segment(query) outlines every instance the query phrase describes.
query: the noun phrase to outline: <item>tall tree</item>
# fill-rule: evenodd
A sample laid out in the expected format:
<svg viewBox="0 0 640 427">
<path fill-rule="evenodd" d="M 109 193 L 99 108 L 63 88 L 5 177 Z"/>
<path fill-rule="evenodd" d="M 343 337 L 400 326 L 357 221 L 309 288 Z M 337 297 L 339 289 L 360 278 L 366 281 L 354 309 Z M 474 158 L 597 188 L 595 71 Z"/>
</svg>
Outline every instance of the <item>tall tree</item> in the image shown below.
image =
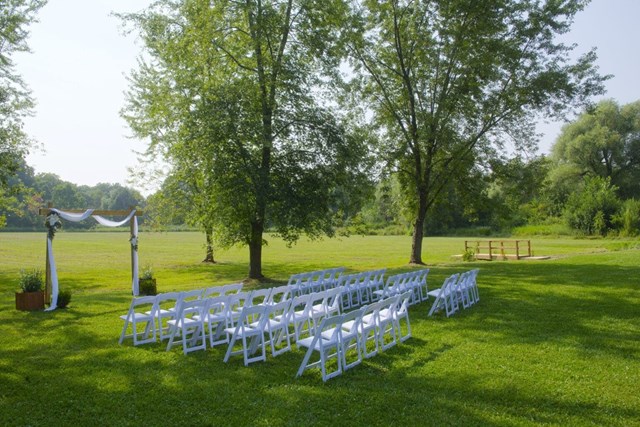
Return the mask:
<svg viewBox="0 0 640 427">
<path fill-rule="evenodd" d="M 26 42 L 28 35 L 27 27 L 34 22 L 37 11 L 45 4 L 47 0 L 8 0 L 0 2 L 0 209 L 8 203 L 8 199 L 14 196 L 8 184 L 10 178 L 15 175 L 29 149 L 33 144 L 23 130 L 23 119 L 32 113 L 33 101 L 29 90 L 21 77 L 16 73 L 12 57 L 15 52 L 28 52 L 29 48 Z M 1 226 L 4 221 L 0 221 Z"/>
<path fill-rule="evenodd" d="M 245 1 L 161 0 L 144 12 L 123 17 L 140 30 L 148 58 L 131 77 L 131 89 L 124 115 L 137 136 L 151 138 L 147 156 L 162 156 L 172 168 L 186 172 L 190 168 L 200 168 L 207 175 L 208 209 L 214 212 L 215 234 L 222 244 L 246 244 L 249 248 L 249 278 L 262 278 L 262 248 L 267 225 L 288 241 L 293 243 L 302 232 L 312 236 L 332 233 L 332 207 L 336 203 L 335 191 L 366 182 L 366 176 L 359 168 L 359 161 L 367 155 L 359 135 L 349 133 L 330 108 L 318 101 L 324 81 L 318 71 L 337 68 L 337 58 L 331 51 L 335 36 L 333 24 L 343 16 L 345 9 L 339 0 L 249 0 Z"/>
<path fill-rule="evenodd" d="M 563 127 L 562 131 L 552 149 L 552 156 L 555 167 L 564 170 L 555 172 L 556 175 L 574 182 L 582 181 L 584 176 L 598 176 L 610 179 L 612 185 L 618 188 L 618 194 L 624 199 L 640 197 L 640 188 L 637 184 L 640 180 L 640 101 L 621 106 L 613 100 L 603 100 L 594 109 L 588 109 L 573 122 Z"/>
<path fill-rule="evenodd" d="M 392 0 L 383 2 L 363 0 L 351 2 L 354 21 L 349 43 L 350 55 L 356 75 L 353 81 L 356 92 L 368 105 L 384 142 L 387 160 L 397 169 L 403 190 L 405 202 L 413 212 L 413 238 L 410 263 L 421 263 L 425 219 L 430 209 L 449 181 L 464 173 L 466 164 L 484 161 L 483 156 L 491 153 L 491 147 L 501 150 L 506 142 L 513 141 L 520 151 L 534 146 L 532 115 L 537 112 L 558 113 L 603 91 L 602 80 L 593 64 L 597 56 L 591 51 L 573 63 L 570 58 L 572 47 L 556 41 L 556 35 L 567 32 L 574 16 L 588 1 L 576 0 L 523 1 L 519 0 Z"/>
</svg>

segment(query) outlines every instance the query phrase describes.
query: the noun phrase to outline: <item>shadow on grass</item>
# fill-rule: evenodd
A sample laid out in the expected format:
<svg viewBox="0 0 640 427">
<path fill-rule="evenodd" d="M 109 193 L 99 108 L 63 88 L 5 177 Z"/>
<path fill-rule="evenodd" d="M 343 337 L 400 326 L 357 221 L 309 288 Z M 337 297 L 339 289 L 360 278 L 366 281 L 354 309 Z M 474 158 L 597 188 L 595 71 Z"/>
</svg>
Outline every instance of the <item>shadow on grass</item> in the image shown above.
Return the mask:
<svg viewBox="0 0 640 427">
<path fill-rule="evenodd" d="M 21 313 L 9 310 L 0 310 L 0 385 L 0 425 L 60 425 L 96 423 L 107 425 L 250 425 L 254 426 L 323 425 L 514 425 L 546 423 L 556 425 L 634 425 L 640 417 L 640 411 L 623 402 L 591 400 L 561 392 L 551 392 L 520 384 L 506 373 L 500 378 L 499 369 L 482 371 L 471 349 L 497 358 L 505 349 L 524 345 L 524 364 L 535 362 L 527 360 L 526 347 L 555 342 L 569 349 L 638 361 L 638 284 L 640 268 L 600 265 L 589 268 L 558 264 L 490 263 L 435 267 L 430 274 L 430 288 L 437 287 L 448 274 L 479 266 L 480 303 L 451 317 L 426 317 L 431 301 L 410 308 L 414 337 L 324 384 L 316 370 L 294 378 L 304 352 L 296 350 L 244 368 L 241 356 L 223 364 L 225 346 L 184 356 L 178 347 L 167 353 L 161 343 L 132 347 L 130 340 L 120 347 L 117 342 L 122 324 L 118 316 L 127 310 L 131 297 L 124 292 L 83 295 L 72 301 L 71 309 L 49 313 Z M 241 264 L 224 265 L 225 272 L 213 272 L 219 266 L 190 267 L 176 273 L 186 278 L 198 273 L 221 278 L 240 270 Z M 274 277 L 285 276 L 286 264 L 273 269 Z M 552 384 L 551 388 L 565 386 L 561 382 Z"/>
</svg>

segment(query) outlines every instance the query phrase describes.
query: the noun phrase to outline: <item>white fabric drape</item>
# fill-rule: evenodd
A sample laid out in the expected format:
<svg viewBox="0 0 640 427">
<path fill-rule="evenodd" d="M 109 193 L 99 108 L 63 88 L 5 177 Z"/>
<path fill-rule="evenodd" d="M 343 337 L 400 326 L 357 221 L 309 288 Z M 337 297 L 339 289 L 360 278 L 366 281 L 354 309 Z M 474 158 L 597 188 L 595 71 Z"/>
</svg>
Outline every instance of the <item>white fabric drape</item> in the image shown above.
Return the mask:
<svg viewBox="0 0 640 427">
<path fill-rule="evenodd" d="M 138 283 L 138 265 L 137 242 L 138 226 L 136 217 L 134 217 L 136 210 L 131 211 L 127 218 L 119 222 L 111 221 L 97 215 L 92 215 L 95 209 L 89 209 L 80 214 L 66 212 L 51 208 L 50 212 L 56 214 L 61 218 L 73 222 L 80 222 L 91 216 L 99 223 L 104 226 L 111 227 L 119 227 L 129 222 L 133 216 L 134 219 L 132 240 L 135 239 L 135 245 L 132 244 L 132 287 L 133 295 L 137 296 L 139 292 Z M 57 299 L 59 290 L 57 273 L 55 261 L 53 253 L 52 238 L 47 237 L 48 258 L 50 269 L 51 284 L 52 290 L 50 307 L 44 311 L 56 310 L 57 306 Z"/>
<path fill-rule="evenodd" d="M 48 237 L 47 239 L 47 243 L 50 271 L 52 286 L 51 305 L 44 311 L 51 311 L 57 309 L 58 287 L 58 280 L 56 267 L 55 262 L 53 255 L 52 243 L 52 239 Z"/>
<path fill-rule="evenodd" d="M 56 213 L 63 219 L 73 222 L 80 222 L 88 218 L 93 213 L 94 209 L 89 209 L 85 211 L 85 212 L 81 214 L 64 212 L 65 211 L 60 211 L 56 209 L 51 209 L 51 211 Z"/>
<path fill-rule="evenodd" d="M 138 265 L 138 253 L 137 249 L 138 231 L 138 226 L 137 217 L 133 216 L 133 228 L 131 240 L 132 240 L 132 289 L 134 297 L 139 295 L 139 288 Z"/>
<path fill-rule="evenodd" d="M 95 215 L 93 215 L 93 218 L 99 223 L 104 226 L 111 227 L 118 227 L 123 225 L 129 222 L 134 215 L 136 211 L 134 210 L 123 220 L 119 222 L 107 220 L 101 216 Z M 136 233 L 134 234 L 137 234 L 137 230 Z"/>
</svg>

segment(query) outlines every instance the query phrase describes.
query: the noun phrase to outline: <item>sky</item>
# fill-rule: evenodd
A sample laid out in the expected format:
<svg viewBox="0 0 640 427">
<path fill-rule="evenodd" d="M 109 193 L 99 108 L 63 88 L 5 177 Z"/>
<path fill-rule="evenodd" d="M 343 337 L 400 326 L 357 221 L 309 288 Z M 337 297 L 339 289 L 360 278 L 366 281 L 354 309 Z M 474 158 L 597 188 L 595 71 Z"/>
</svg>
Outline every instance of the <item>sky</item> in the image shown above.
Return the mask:
<svg viewBox="0 0 640 427">
<path fill-rule="evenodd" d="M 144 142 L 132 139 L 126 124 L 119 114 L 123 106 L 127 84 L 126 77 L 134 67 L 142 46 L 134 35 L 124 36 L 120 21 L 110 13 L 139 11 L 150 4 L 151 0 L 50 0 L 38 15 L 39 21 L 30 27 L 29 45 L 33 53 L 16 55 L 17 69 L 29 86 L 37 103 L 34 116 L 25 120 L 25 131 L 42 146 L 43 150 L 35 151 L 27 157 L 27 162 L 38 173 L 54 173 L 64 180 L 81 185 L 94 185 L 101 182 L 129 185 L 129 168 L 135 168 L 137 163 L 136 151 L 145 150 Z M 576 18 L 571 31 L 563 37 L 564 43 L 577 43 L 576 55 L 597 47 L 599 72 L 615 76 L 606 83 L 607 94 L 594 100 L 610 97 L 623 105 L 640 99 L 640 56 L 637 45 L 640 40 L 640 0 L 594 0 Z M 540 123 L 537 128 L 544 134 L 540 142 L 540 152 L 547 153 L 561 130 L 562 122 Z M 145 194 L 150 190 L 135 186 Z"/>
</svg>

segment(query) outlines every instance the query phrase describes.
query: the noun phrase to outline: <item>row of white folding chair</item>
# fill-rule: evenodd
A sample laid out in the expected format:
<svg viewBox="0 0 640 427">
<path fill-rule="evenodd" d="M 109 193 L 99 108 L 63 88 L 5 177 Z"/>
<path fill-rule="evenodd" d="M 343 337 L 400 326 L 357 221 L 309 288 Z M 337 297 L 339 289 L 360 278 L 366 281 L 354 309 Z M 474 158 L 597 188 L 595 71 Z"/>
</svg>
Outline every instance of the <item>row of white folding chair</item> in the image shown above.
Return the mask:
<svg viewBox="0 0 640 427">
<path fill-rule="evenodd" d="M 323 318 L 341 313 L 341 298 L 342 288 L 337 287 L 325 291 L 308 294 L 299 295 L 293 298 L 289 308 L 288 319 L 289 324 L 293 327 L 293 331 L 289 331 L 289 336 L 294 338 L 297 343 L 303 334 L 311 334 L 312 330 L 316 328 Z"/>
<path fill-rule="evenodd" d="M 145 296 L 143 297 L 134 297 L 131 302 L 128 313 L 119 317 L 124 321 L 123 328 L 120 335 L 119 344 L 122 344 L 125 338 L 132 338 L 134 345 L 144 344 L 156 341 L 156 331 L 154 317 L 146 312 L 151 310 L 155 303 L 155 296 Z M 129 327 L 131 327 L 132 333 L 128 334 Z"/>
<path fill-rule="evenodd" d="M 458 311 L 461 304 L 463 308 L 467 308 L 479 301 L 479 294 L 477 284 L 477 279 L 478 269 L 474 269 L 460 274 L 455 274 L 447 278 L 440 289 L 434 290 L 428 293 L 436 298 L 429 312 L 429 317 L 436 311 L 444 308 L 447 316 L 448 317 Z"/>
<path fill-rule="evenodd" d="M 238 313 L 245 304 L 246 300 L 250 300 L 249 305 L 254 305 L 260 303 L 272 304 L 276 301 L 288 299 L 289 291 L 287 286 L 254 291 L 250 293 L 241 293 L 242 283 L 233 284 L 189 291 L 163 293 L 153 296 L 138 298 L 133 298 L 128 313 L 120 317 L 125 321 L 119 342 L 122 343 L 125 338 L 132 337 L 135 345 L 154 342 L 159 335 L 161 341 L 171 337 L 171 328 L 175 327 L 177 318 L 182 304 L 187 301 L 203 299 L 203 295 L 223 297 L 230 297 L 224 299 L 225 315 L 232 321 L 235 313 L 229 310 L 235 309 Z M 142 324 L 145 329 L 139 333 L 140 328 L 138 324 Z M 127 335 L 129 326 L 133 332 Z M 166 322 L 170 320 L 175 320 L 170 324 Z M 229 327 L 229 321 L 224 325 Z M 214 341 L 212 337 L 212 347 Z"/>
<path fill-rule="evenodd" d="M 276 330 L 281 331 L 282 327 L 276 327 L 276 322 L 281 323 L 283 311 L 287 312 L 290 302 L 289 297 L 289 288 L 285 286 L 261 289 L 245 292 L 239 292 L 207 299 L 207 304 L 203 308 L 203 313 L 194 315 L 194 320 L 203 322 L 207 326 L 211 348 L 218 344 L 229 343 L 231 349 L 235 341 L 231 342 L 234 329 L 239 328 L 237 336 L 251 335 L 247 322 L 251 322 L 253 329 L 261 321 L 263 310 L 268 321 L 266 330 L 272 338 L 266 343 L 271 345 L 273 355 L 281 354 L 282 350 L 275 350 L 275 344 L 280 341 L 280 332 L 275 340 L 272 335 Z M 249 363 L 252 359 L 245 355 L 245 363 Z M 288 317 L 285 315 L 283 324 L 288 325 Z M 290 348 L 290 340 L 287 335 L 287 348 Z M 170 344 L 167 349 L 171 348 Z"/>
<path fill-rule="evenodd" d="M 336 282 L 337 287 L 343 287 L 342 306 L 343 310 L 359 307 L 364 304 L 380 299 L 379 292 L 384 284 L 384 276 L 386 269 L 377 270 L 347 275 L 341 275 Z"/>
<path fill-rule="evenodd" d="M 456 284 L 456 295 L 460 304 L 462 304 L 463 308 L 468 308 L 479 301 L 479 294 L 477 286 L 477 279 L 478 269 L 474 269 L 460 274 L 459 278 Z"/>
<path fill-rule="evenodd" d="M 203 289 L 198 289 L 189 291 L 164 293 L 152 296 L 133 298 L 128 313 L 120 317 L 125 321 L 119 342 L 121 345 L 125 337 L 133 337 L 134 345 L 155 342 L 157 335 L 162 340 L 171 338 L 176 327 L 182 327 L 182 323 L 177 322 L 184 305 L 194 301 L 202 301 Z M 199 304 L 189 304 L 185 317 L 190 318 L 191 315 L 200 315 L 197 311 Z M 227 291 L 238 290 L 239 286 L 227 287 Z M 145 324 L 143 333 L 138 332 L 140 328 L 138 324 Z M 132 327 L 133 333 L 128 335 L 128 326 Z M 191 321 L 185 322 L 191 326 Z M 167 303 L 173 305 L 168 308 Z"/>
<path fill-rule="evenodd" d="M 280 337 L 286 334 L 288 323 L 287 313 L 290 301 L 286 300 L 272 304 L 252 304 L 252 297 L 256 292 L 248 292 L 221 296 L 186 302 L 182 304 L 176 319 L 169 320 L 171 331 L 167 351 L 171 349 L 177 339 L 181 341 L 184 354 L 193 351 L 206 349 L 206 336 L 208 331 L 209 346 L 213 347 L 220 344 L 230 344 L 225 357 L 225 363 L 232 354 L 238 354 L 233 349 L 237 341 L 241 339 L 243 346 L 241 351 L 244 355 L 246 364 L 261 359 L 251 358 L 258 346 L 263 347 L 267 344 L 271 345 L 272 353 L 275 356 L 290 349 L 290 340 L 286 335 L 287 344 L 285 348 L 276 350 L 276 344 L 280 344 Z M 269 340 L 265 341 L 256 331 L 262 331 L 269 336 Z M 246 342 L 250 337 L 251 345 Z"/>
<path fill-rule="evenodd" d="M 297 295 L 322 291 L 334 287 L 334 284 L 338 277 L 345 269 L 344 267 L 337 267 L 339 268 L 334 268 L 295 274 L 291 275 L 288 282 L 288 285 L 293 295 Z"/>
<path fill-rule="evenodd" d="M 448 317 L 458 311 L 459 307 L 456 286 L 458 280 L 459 274 L 454 274 L 445 279 L 441 287 L 428 292 L 429 295 L 435 297 L 435 300 L 428 314 L 430 317 L 437 311 L 444 309 L 447 317 Z"/>
<path fill-rule="evenodd" d="M 127 314 L 120 316 L 124 321 L 124 323 L 119 342 L 121 345 L 125 338 L 132 337 L 135 345 L 155 342 L 158 334 L 161 340 L 168 338 L 168 326 L 165 328 L 165 320 L 175 319 L 177 313 L 182 302 L 191 299 L 199 299 L 203 292 L 201 289 L 196 291 L 162 293 L 155 296 L 133 297 Z M 144 330 L 141 334 L 139 330 L 139 324 L 144 324 Z M 172 307 L 163 307 L 162 304 L 172 303 Z M 130 325 L 132 329 L 132 334 L 127 334 Z"/>
<path fill-rule="evenodd" d="M 197 289 L 189 291 L 161 293 L 154 297 L 153 305 L 150 310 L 145 311 L 144 314 L 152 316 L 155 330 L 159 336 L 161 340 L 169 338 L 169 328 L 164 321 L 175 320 L 177 314 L 181 303 L 185 301 L 200 299 L 214 294 L 223 295 L 238 291 L 243 287 L 242 283 L 228 285 L 213 287 L 205 289 Z"/>
<path fill-rule="evenodd" d="M 288 335 L 288 308 L 291 303 L 290 299 L 269 305 L 262 304 L 244 307 L 235 326 L 224 328 L 229 344 L 224 359 L 226 363 L 232 355 L 243 354 L 245 367 L 254 361 L 266 361 L 266 346 L 270 344 L 272 356 L 276 356 L 291 349 L 290 339 Z M 282 339 L 286 339 L 286 345 L 276 350 L 276 345 L 279 345 Z M 238 343 L 242 345 L 240 349 L 235 349 Z M 265 342 L 265 335 L 269 338 Z M 259 349 L 259 354 L 255 355 Z"/>
<path fill-rule="evenodd" d="M 301 376 L 306 369 L 319 366 L 321 370 L 323 381 L 327 380 L 341 374 L 342 372 L 361 363 L 363 357 L 370 357 L 396 344 L 398 334 L 402 342 L 411 336 L 411 332 L 408 314 L 408 308 L 411 291 L 382 300 L 341 315 L 325 317 L 311 336 L 298 341 L 298 346 L 308 348 L 296 376 Z M 327 362 L 336 358 L 336 369 L 328 373 Z M 402 335 L 400 322 L 404 319 L 406 323 L 407 333 Z M 355 352 L 355 359 L 349 363 L 347 356 L 351 349 Z M 310 362 L 314 351 L 319 352 L 319 361 Z M 373 342 L 374 350 L 369 351 L 366 344 Z M 384 338 L 389 336 L 389 342 Z"/>
<path fill-rule="evenodd" d="M 273 335 L 277 329 L 273 322 L 269 322 L 267 327 L 262 323 L 269 320 L 269 314 L 285 311 L 287 302 L 280 305 L 245 305 L 235 319 L 235 324 L 230 321 L 231 317 L 227 313 L 230 302 L 237 300 L 234 295 L 229 295 L 184 302 L 176 318 L 168 321 L 171 328 L 171 333 L 167 347 L 169 352 L 178 339 L 182 344 L 184 354 L 198 350 L 205 350 L 207 346 L 206 336 L 208 331 L 210 347 L 227 342 L 229 346 L 225 359 L 225 363 L 231 354 L 235 354 L 232 350 L 237 340 L 241 339 L 243 343 L 243 352 L 245 356 L 245 365 L 257 359 L 249 357 L 256 351 L 258 341 L 264 349 L 265 342 L 262 336 L 257 342 L 257 330 L 269 333 L 274 356 L 276 354 L 275 343 L 278 337 Z M 248 345 L 247 338 L 252 338 L 252 348 Z M 286 346 L 290 349 L 290 345 Z"/>
<path fill-rule="evenodd" d="M 386 282 L 382 291 L 375 291 L 374 293 L 383 297 L 387 297 L 399 294 L 409 290 L 413 293 L 411 301 L 411 304 L 415 304 L 428 299 L 427 277 L 429 269 L 422 270 L 394 275 L 389 277 Z"/>
</svg>

